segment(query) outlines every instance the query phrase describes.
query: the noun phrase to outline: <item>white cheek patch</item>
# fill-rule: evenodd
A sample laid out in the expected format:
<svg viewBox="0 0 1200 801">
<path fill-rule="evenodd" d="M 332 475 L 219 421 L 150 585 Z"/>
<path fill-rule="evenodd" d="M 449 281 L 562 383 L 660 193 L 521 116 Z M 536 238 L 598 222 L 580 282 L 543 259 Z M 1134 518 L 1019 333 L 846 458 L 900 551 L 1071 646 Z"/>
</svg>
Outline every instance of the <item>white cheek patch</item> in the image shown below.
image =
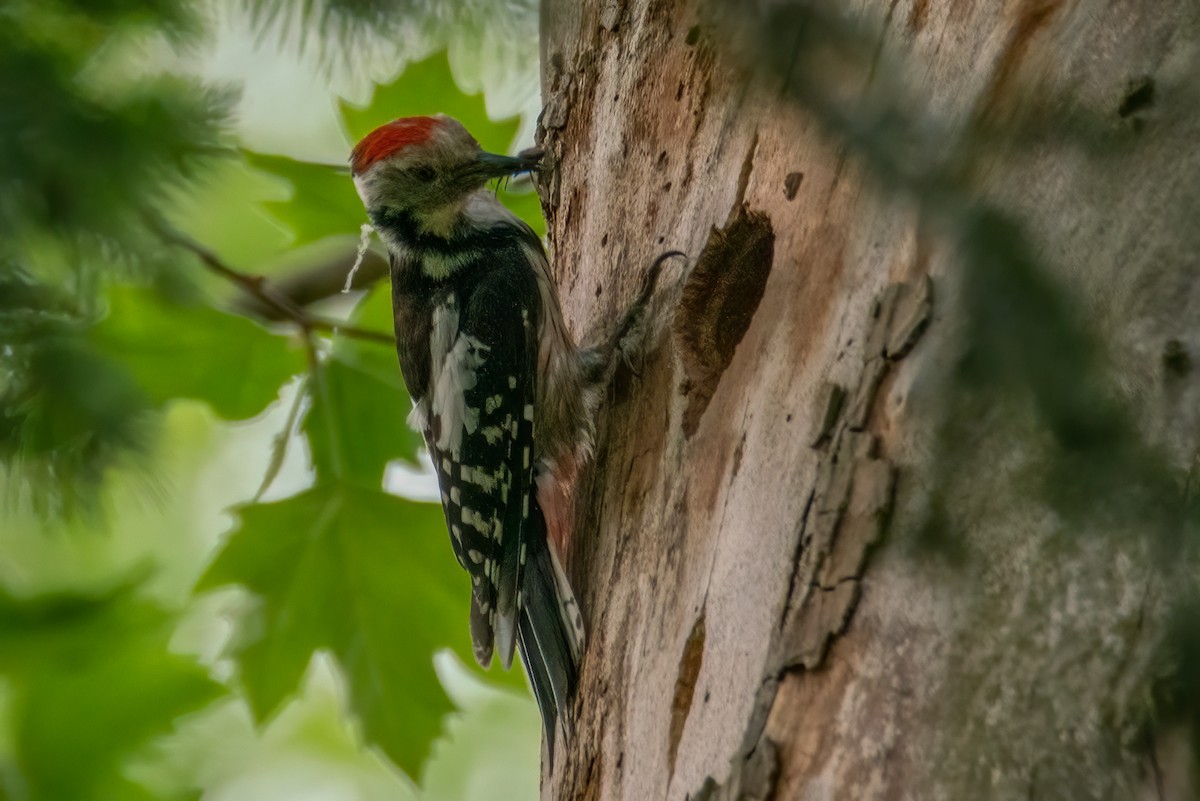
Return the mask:
<svg viewBox="0 0 1200 801">
<path fill-rule="evenodd" d="M 367 174 L 353 175 L 353 181 L 357 193 L 366 208 L 371 208 L 372 202 L 372 184 L 374 183 L 371 177 L 371 170 Z"/>
</svg>

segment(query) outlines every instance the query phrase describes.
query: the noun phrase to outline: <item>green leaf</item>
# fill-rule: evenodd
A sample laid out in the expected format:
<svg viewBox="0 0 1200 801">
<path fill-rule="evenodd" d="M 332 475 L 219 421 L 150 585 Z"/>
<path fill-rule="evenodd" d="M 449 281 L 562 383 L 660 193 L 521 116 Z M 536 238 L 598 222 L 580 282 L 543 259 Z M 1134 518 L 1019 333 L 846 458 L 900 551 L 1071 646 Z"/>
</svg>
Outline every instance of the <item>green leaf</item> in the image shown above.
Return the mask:
<svg viewBox="0 0 1200 801">
<path fill-rule="evenodd" d="M 302 426 L 309 439 L 314 467 L 319 478 L 342 479 L 373 490 L 381 487 L 385 468 L 390 461 L 402 458 L 414 463 L 422 439 L 405 422 L 411 406 L 392 348 L 370 347 L 339 347 L 319 365 L 311 384 L 313 400 Z"/>
<path fill-rule="evenodd" d="M 546 233 L 545 219 L 542 213 L 541 202 L 538 194 L 531 189 L 520 191 L 512 191 L 506 188 L 502 188 L 497 192 L 497 196 L 506 207 L 529 225 L 540 238 L 544 238 Z"/>
<path fill-rule="evenodd" d="M 472 801 L 497 795 L 496 788 L 503 788 L 503 798 L 536 801 L 539 797 L 541 742 L 541 721 L 536 704 L 528 692 L 516 693 L 501 689 L 482 679 L 475 670 L 444 652 L 437 661 L 440 678 L 459 712 L 444 720 L 444 736 L 436 743 L 421 780 L 423 798 L 441 801 Z"/>
<path fill-rule="evenodd" d="M 360 226 L 369 221 L 347 169 L 296 160 L 288 157 L 247 152 L 246 157 L 249 164 L 256 169 L 288 182 L 293 190 L 287 199 L 263 201 L 263 205 L 269 214 L 289 229 L 294 235 L 293 248 L 331 236 L 358 233 Z"/>
<path fill-rule="evenodd" d="M 380 331 L 393 331 L 395 324 L 390 286 L 381 286 L 373 289 L 357 304 L 351 318 L 354 324 L 360 327 Z M 393 351 L 390 356 L 398 374 L 399 367 Z M 343 340 L 345 345 L 352 347 L 359 346 L 350 340 Z"/>
<path fill-rule="evenodd" d="M 284 181 L 253 168 L 249 159 L 232 157 L 211 165 L 187 190 L 172 193 L 167 206 L 167 216 L 172 225 L 213 250 L 228 264 L 258 268 L 266 267 L 289 246 L 293 234 L 267 210 L 273 201 L 283 201 L 289 197 L 289 187 Z"/>
<path fill-rule="evenodd" d="M 15 765 L 0 762 L 0 776 L 16 770 L 2 781 L 5 787 L 23 787 L 25 798 L 34 800 L 113 801 L 150 798 L 146 791 L 123 776 L 123 762 L 152 737 L 169 732 L 174 719 L 214 699 L 221 690 L 194 661 L 167 651 L 174 620 L 160 609 L 132 598 L 127 589 L 105 598 L 60 596 L 20 602 L 0 594 L 0 670 L 12 685 L 12 722 L 15 733 Z"/>
<path fill-rule="evenodd" d="M 380 746 L 409 776 L 415 776 L 451 705 L 438 683 L 431 658 L 437 649 L 450 646 L 459 654 L 470 654 L 466 609 L 470 582 L 454 561 L 439 506 L 414 502 L 347 484 L 325 484 L 282 502 L 242 507 L 240 526 L 200 582 L 201 589 L 239 583 L 261 599 L 261 635 L 241 645 L 236 655 L 244 688 L 257 718 L 263 720 L 294 694 L 315 650 L 326 649 L 336 657 L 347 678 L 351 707 L 361 721 L 366 738 Z"/>
<path fill-rule="evenodd" d="M 370 102 L 362 108 L 343 100 L 338 105 L 347 131 L 352 141 L 357 141 L 375 128 L 398 117 L 443 113 L 458 120 L 468 129 L 485 150 L 504 153 L 512 147 L 519 123 L 516 118 L 494 121 L 488 117 L 483 94 L 467 95 L 456 84 L 450 68 L 447 52 L 441 51 L 422 61 L 410 63 L 392 83 L 377 87 Z"/>
<path fill-rule="evenodd" d="M 303 351 L 252 321 L 202 305 L 181 305 L 169 302 L 153 291 L 123 286 L 110 292 L 110 314 L 92 331 L 91 339 L 100 352 L 126 366 L 144 393 L 157 405 L 179 397 L 194 398 L 208 403 L 218 415 L 226 419 L 246 419 L 257 414 L 276 398 L 282 384 L 304 369 Z"/>
</svg>

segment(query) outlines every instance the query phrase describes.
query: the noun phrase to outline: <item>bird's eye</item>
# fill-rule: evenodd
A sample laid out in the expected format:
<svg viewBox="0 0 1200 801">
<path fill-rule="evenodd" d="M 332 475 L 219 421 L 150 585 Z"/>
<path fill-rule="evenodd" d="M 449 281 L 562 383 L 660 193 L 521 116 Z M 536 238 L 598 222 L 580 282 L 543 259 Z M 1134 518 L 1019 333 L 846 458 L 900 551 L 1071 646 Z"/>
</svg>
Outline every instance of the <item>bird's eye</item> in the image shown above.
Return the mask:
<svg viewBox="0 0 1200 801">
<path fill-rule="evenodd" d="M 433 168 L 426 165 L 413 167 L 413 175 L 419 180 L 423 182 L 432 182 L 435 177 L 435 172 Z"/>
</svg>

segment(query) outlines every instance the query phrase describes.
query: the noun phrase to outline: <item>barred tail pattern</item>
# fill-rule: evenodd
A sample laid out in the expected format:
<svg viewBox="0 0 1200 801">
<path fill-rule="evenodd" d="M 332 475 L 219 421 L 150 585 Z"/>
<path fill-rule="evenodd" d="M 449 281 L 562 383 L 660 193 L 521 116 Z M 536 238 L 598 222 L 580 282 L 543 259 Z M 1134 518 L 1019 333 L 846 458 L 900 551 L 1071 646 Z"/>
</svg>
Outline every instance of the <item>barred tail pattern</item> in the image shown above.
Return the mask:
<svg viewBox="0 0 1200 801">
<path fill-rule="evenodd" d="M 547 536 L 530 537 L 523 576 L 518 628 L 518 645 L 540 711 L 547 744 L 549 764 L 552 770 L 557 728 L 561 724 L 565 736 L 569 736 L 567 712 L 578 682 L 578 665 L 584 642 L 583 628 L 578 605 Z M 532 517 L 544 526 L 540 508 Z"/>
</svg>

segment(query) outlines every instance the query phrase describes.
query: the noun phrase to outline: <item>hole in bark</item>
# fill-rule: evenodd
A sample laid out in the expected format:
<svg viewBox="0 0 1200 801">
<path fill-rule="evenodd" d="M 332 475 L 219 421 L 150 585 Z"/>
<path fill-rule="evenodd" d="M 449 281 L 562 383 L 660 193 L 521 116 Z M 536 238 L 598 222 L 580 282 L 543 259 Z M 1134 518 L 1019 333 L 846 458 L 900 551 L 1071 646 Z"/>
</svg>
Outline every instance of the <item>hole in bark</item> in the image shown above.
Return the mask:
<svg viewBox="0 0 1200 801">
<path fill-rule="evenodd" d="M 746 440 L 746 434 L 743 434 L 734 452 L 733 463 L 731 474 L 731 478 L 735 478 L 739 473 L 743 458 Z"/>
<path fill-rule="evenodd" d="M 669 747 L 669 770 L 673 773 L 679 744 L 693 700 L 695 688 L 702 664 L 705 636 L 705 611 L 702 609 L 692 628 L 684 647 L 679 666 L 672 706 Z"/>
<path fill-rule="evenodd" d="M 785 179 L 785 198 L 790 201 L 794 199 L 801 185 L 804 175 L 800 172 L 790 172 Z"/>
<path fill-rule="evenodd" d="M 1126 92 L 1118 109 L 1118 115 L 1124 119 L 1153 106 L 1155 99 L 1155 87 L 1153 79 L 1148 76 L 1143 76 L 1130 81 L 1126 88 Z"/>
<path fill-rule="evenodd" d="M 694 25 L 687 32 L 685 40 L 686 45 L 691 46 L 696 45 L 700 38 L 701 30 L 700 25 Z"/>
<path fill-rule="evenodd" d="M 599 283 L 597 283 L 595 291 L 595 297 L 599 297 L 602 293 L 602 285 Z"/>
<path fill-rule="evenodd" d="M 606 232 L 602 237 L 600 244 L 602 248 L 606 246 L 608 242 L 608 235 Z"/>
<path fill-rule="evenodd" d="M 1190 357 L 1183 343 L 1175 338 L 1167 342 L 1164 348 L 1162 359 L 1164 367 L 1168 374 L 1183 377 L 1190 371 L 1191 363 Z"/>
<path fill-rule="evenodd" d="M 713 229 L 705 246 L 684 285 L 673 327 L 689 393 L 683 419 L 683 430 L 688 437 L 694 434 L 724 372 L 731 362 L 736 348 L 748 329 L 762 297 L 772 267 L 775 236 L 769 219 L 765 214 L 749 211 L 743 205 L 724 229 Z"/>
</svg>

